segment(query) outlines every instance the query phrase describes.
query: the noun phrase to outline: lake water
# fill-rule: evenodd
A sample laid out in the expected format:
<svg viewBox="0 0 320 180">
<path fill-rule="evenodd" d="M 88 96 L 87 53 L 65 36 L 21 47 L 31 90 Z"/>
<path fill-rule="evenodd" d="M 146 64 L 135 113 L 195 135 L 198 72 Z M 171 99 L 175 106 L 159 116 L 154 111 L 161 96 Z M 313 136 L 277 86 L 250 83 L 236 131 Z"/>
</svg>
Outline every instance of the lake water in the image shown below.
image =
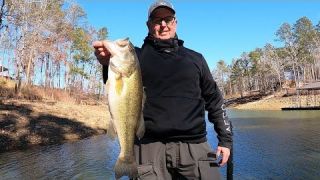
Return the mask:
<svg viewBox="0 0 320 180">
<path fill-rule="evenodd" d="M 229 110 L 228 114 L 234 126 L 234 179 L 320 179 L 320 111 L 290 111 L 286 112 L 278 111 L 245 111 Z M 114 179 L 113 168 L 116 158 L 119 152 L 117 141 L 111 140 L 107 137 L 103 135 L 66 144 L 32 148 L 24 151 L 19 151 L 4 153 L 0 154 L 0 179 L 27 179 Z M 208 139 L 211 145 L 215 147 L 217 143 L 213 128 L 210 124 L 208 127 Z M 226 167 L 219 169 L 224 177 L 225 175 Z"/>
</svg>

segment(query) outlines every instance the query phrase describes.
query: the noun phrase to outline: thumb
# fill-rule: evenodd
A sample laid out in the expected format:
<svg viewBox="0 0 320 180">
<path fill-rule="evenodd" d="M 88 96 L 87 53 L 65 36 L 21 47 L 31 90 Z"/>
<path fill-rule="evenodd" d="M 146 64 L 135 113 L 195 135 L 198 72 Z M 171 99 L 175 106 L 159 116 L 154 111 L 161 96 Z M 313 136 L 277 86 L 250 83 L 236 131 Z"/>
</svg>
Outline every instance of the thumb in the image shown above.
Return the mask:
<svg viewBox="0 0 320 180">
<path fill-rule="evenodd" d="M 92 45 L 94 48 L 98 48 L 103 46 L 103 42 L 101 41 L 94 41 L 92 44 Z"/>
</svg>

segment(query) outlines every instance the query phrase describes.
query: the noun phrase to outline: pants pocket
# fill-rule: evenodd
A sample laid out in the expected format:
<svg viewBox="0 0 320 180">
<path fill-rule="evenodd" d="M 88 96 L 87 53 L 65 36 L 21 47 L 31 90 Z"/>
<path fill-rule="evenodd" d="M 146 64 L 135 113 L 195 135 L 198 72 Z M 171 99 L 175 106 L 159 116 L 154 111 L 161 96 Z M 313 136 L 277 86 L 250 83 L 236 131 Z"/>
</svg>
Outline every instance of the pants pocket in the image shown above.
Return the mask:
<svg viewBox="0 0 320 180">
<path fill-rule="evenodd" d="M 200 180 L 217 180 L 221 179 L 219 171 L 218 164 L 213 160 L 209 159 L 205 159 L 203 160 L 199 160 L 198 162 L 198 166 L 199 170 Z"/>
<path fill-rule="evenodd" d="M 151 164 L 147 164 L 149 165 L 138 165 L 138 178 L 136 179 L 141 180 L 157 180 L 157 177 L 153 167 Z"/>
</svg>

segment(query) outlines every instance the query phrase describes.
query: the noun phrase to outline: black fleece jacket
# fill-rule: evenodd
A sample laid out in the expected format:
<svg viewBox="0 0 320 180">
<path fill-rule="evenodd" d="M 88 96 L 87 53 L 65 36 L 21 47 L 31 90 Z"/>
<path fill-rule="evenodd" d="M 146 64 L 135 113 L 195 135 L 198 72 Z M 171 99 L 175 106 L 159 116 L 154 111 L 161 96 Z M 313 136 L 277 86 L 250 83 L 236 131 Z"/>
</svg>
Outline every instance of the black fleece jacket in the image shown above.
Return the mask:
<svg viewBox="0 0 320 180">
<path fill-rule="evenodd" d="M 174 38 L 169 40 L 163 41 L 147 37 L 144 42 L 142 48 L 135 48 L 141 65 L 143 85 L 145 86 L 146 100 L 143 110 L 146 130 L 144 137 L 141 141 L 177 141 L 197 143 L 206 141 L 206 133 L 205 110 L 208 110 L 208 120 L 213 123 L 219 142 L 219 146 L 230 147 L 232 140 L 232 131 L 224 109 L 224 101 L 216 83 L 213 79 L 204 57 L 200 54 L 183 46 L 183 41 Z M 107 78 L 107 66 L 105 66 L 103 72 L 105 82 Z"/>
</svg>

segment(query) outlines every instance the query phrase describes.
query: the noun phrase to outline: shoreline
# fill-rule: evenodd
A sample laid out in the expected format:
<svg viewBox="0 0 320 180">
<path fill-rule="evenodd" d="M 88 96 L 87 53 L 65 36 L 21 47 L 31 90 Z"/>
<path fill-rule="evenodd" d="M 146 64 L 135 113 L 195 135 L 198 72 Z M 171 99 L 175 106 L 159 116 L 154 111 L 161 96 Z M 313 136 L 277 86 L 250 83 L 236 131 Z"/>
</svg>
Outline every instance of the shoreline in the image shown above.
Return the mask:
<svg viewBox="0 0 320 180">
<path fill-rule="evenodd" d="M 78 105 L 61 102 L 45 102 L 37 101 L 15 100 L 3 100 L 0 104 L 0 153 L 10 151 L 27 149 L 36 146 L 42 146 L 56 144 L 61 144 L 67 142 L 74 141 L 97 135 L 105 134 L 107 130 L 107 121 L 108 117 L 106 111 L 106 105 L 93 106 L 91 105 Z"/>
<path fill-rule="evenodd" d="M 251 110 L 277 110 L 281 111 L 281 108 L 286 107 L 296 107 L 298 106 L 298 102 L 296 102 L 296 96 L 278 97 L 273 95 L 269 95 L 257 100 L 252 101 L 241 104 L 234 104 L 228 107 L 228 108 L 232 109 Z M 310 105 L 314 105 L 313 97 L 309 97 L 305 95 L 304 95 L 300 97 L 301 99 L 301 105 L 304 106 Z M 315 105 L 319 106 L 320 102 L 320 95 L 317 95 L 317 104 Z M 307 100 L 308 98 L 308 102 L 307 104 Z"/>
<path fill-rule="evenodd" d="M 77 105 L 73 103 L 46 101 L 33 101 L 13 99 L 0 100 L 0 153 L 31 148 L 31 147 L 58 144 L 74 141 L 98 135 L 106 134 L 107 130 L 108 114 L 106 104 L 94 105 Z M 246 97 L 245 101 L 237 99 L 227 107 L 228 109 L 251 110 L 281 110 L 282 107 L 287 107 L 294 106 L 293 102 L 294 96 L 284 97 L 278 97 L 272 95 L 258 98 Z M 302 105 L 306 105 L 306 96 L 302 96 Z M 319 94 L 316 98 L 320 100 Z"/>
</svg>

